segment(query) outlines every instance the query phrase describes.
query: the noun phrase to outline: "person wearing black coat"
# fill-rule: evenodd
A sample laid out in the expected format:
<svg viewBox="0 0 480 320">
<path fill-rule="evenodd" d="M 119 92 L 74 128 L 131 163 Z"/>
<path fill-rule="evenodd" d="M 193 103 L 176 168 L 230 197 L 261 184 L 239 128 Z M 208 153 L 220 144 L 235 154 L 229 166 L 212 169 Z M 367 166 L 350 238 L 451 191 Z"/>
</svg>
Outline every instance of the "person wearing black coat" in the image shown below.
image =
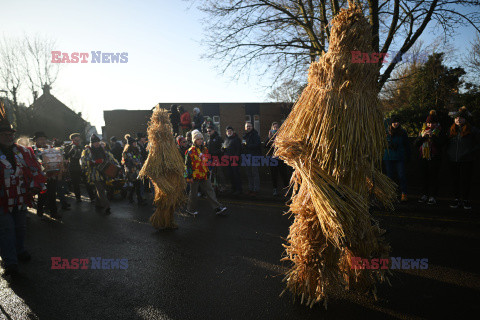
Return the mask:
<svg viewBox="0 0 480 320">
<path fill-rule="evenodd" d="M 122 159 L 123 149 L 123 147 L 120 141 L 119 142 L 115 136 L 114 136 L 110 138 L 111 145 L 111 149 L 110 151 L 114 157 L 118 162 L 119 163 L 121 163 Z"/>
<path fill-rule="evenodd" d="M 86 186 L 89 197 L 91 202 L 93 202 L 95 198 L 94 190 L 86 181 L 85 177 L 82 173 L 82 171 L 80 163 L 80 159 L 84 148 L 81 144 L 81 139 L 79 133 L 74 133 L 69 136 L 71 143 L 66 145 L 64 151 L 65 158 L 68 162 L 68 170 L 72 185 L 73 189 L 77 202 L 81 202 L 81 192 L 80 185 L 82 181 Z"/>
<path fill-rule="evenodd" d="M 252 122 L 245 122 L 245 134 L 243 137 L 243 141 L 244 151 L 245 155 L 256 156 L 262 156 L 261 145 L 261 140 L 259 135 L 257 131 L 253 127 Z M 259 190 L 260 186 L 260 181 L 259 176 L 258 167 L 253 165 L 247 165 L 246 168 L 249 185 L 249 195 L 256 196 Z"/>
<path fill-rule="evenodd" d="M 215 158 L 218 159 L 218 163 L 219 165 L 222 155 L 222 148 L 223 140 L 218 133 L 217 133 L 213 124 L 211 124 L 206 129 L 208 137 L 207 147 L 213 162 Z M 218 165 L 213 165 L 211 169 L 211 175 L 210 177 L 213 187 L 218 190 L 220 184 L 219 182 L 220 178 L 219 174 Z"/>
<path fill-rule="evenodd" d="M 171 105 L 170 112 L 170 116 L 169 114 L 171 125 L 172 123 L 172 128 L 175 136 L 179 134 L 180 116 L 180 114 L 177 108 L 177 105 Z"/>
<path fill-rule="evenodd" d="M 288 171 L 284 162 L 280 158 L 275 158 L 278 165 L 272 165 L 272 162 L 270 162 L 269 170 L 270 170 L 272 182 L 273 190 L 273 195 L 276 196 L 278 195 L 278 181 L 277 183 L 279 173 L 281 177 L 284 185 L 286 188 L 289 184 Z M 273 122 L 267 139 L 264 142 L 266 150 L 266 155 L 273 158 L 274 148 L 274 143 L 277 132 L 279 128 L 279 124 L 277 122 Z"/>
<path fill-rule="evenodd" d="M 242 193 L 242 185 L 239 168 L 240 164 L 241 148 L 241 140 L 234 131 L 233 127 L 227 125 L 226 132 L 226 138 L 223 143 L 222 148 L 224 156 L 229 156 L 230 161 L 227 167 L 226 165 L 226 175 L 231 183 L 232 191 L 233 195 L 238 195 Z M 236 161 L 231 158 L 233 157 L 237 157 Z"/>
<path fill-rule="evenodd" d="M 200 111 L 201 110 L 197 107 L 193 109 L 194 116 L 193 117 L 193 129 L 196 129 L 200 131 L 201 133 L 201 127 L 204 121 L 204 118 Z"/>
<path fill-rule="evenodd" d="M 444 142 L 440 124 L 438 121 L 435 110 L 431 110 L 418 137 L 415 142 L 415 146 L 419 152 L 422 177 L 423 190 L 422 195 L 418 201 L 422 204 L 426 202 L 431 205 L 436 204 L 436 199 L 438 191 L 438 181 L 441 164 L 441 153 Z"/>
<path fill-rule="evenodd" d="M 480 130 L 473 126 L 470 122 L 470 114 L 466 108 L 462 107 L 453 115 L 454 121 L 448 132 L 447 154 L 449 162 L 452 182 L 453 192 L 455 199 L 450 206 L 452 208 L 457 208 L 461 206 L 467 210 L 472 209 L 469 200 L 475 159 L 478 160 L 478 153 L 480 149 Z"/>
</svg>

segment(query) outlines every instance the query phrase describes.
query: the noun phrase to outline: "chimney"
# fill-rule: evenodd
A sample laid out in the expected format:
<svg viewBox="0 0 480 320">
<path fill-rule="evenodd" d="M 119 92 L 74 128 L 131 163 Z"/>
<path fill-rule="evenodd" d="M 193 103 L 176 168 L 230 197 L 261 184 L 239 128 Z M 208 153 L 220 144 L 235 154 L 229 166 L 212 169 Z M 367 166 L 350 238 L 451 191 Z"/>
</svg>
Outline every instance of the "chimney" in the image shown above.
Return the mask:
<svg viewBox="0 0 480 320">
<path fill-rule="evenodd" d="M 47 95 L 50 95 L 50 90 L 51 88 L 46 82 L 42 88 L 43 90 L 43 94 L 45 95 L 49 94 Z"/>
</svg>

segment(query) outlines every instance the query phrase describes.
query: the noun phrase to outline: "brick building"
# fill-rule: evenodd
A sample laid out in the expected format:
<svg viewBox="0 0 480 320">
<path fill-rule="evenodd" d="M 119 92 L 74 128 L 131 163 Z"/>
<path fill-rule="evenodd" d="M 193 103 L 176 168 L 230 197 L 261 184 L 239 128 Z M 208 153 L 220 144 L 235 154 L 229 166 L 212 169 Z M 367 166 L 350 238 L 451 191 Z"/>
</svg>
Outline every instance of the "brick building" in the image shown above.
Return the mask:
<svg viewBox="0 0 480 320">
<path fill-rule="evenodd" d="M 211 117 L 222 135 L 223 135 L 226 127 L 231 126 L 241 135 L 244 131 L 244 124 L 247 120 L 252 122 L 255 128 L 260 134 L 262 140 L 266 138 L 272 122 L 276 121 L 281 122 L 286 118 L 291 108 L 292 104 L 286 103 L 185 103 L 158 103 L 161 108 L 170 109 L 171 104 L 181 105 L 193 115 L 193 109 L 196 107 L 200 108 L 201 112 L 204 117 Z M 103 136 L 108 139 L 113 136 L 122 137 L 127 133 L 134 134 L 138 132 L 146 132 L 147 128 L 147 124 L 153 110 L 110 110 L 104 112 L 105 125 L 103 128 Z"/>
</svg>

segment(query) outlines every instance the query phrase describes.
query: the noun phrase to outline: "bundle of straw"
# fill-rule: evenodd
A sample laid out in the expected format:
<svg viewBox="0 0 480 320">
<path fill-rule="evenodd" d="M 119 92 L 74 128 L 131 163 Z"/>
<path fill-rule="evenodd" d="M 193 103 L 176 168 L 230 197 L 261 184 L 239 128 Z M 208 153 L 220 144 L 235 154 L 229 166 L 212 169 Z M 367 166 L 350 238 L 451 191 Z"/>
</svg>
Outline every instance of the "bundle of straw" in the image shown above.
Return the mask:
<svg viewBox="0 0 480 320">
<path fill-rule="evenodd" d="M 178 207 L 184 203 L 185 199 L 184 191 L 186 187 L 186 183 L 183 176 L 184 172 L 184 164 L 175 142 L 168 112 L 157 105 L 152 115 L 148 126 L 149 154 L 139 174 L 139 177 L 148 176 L 154 185 L 155 193 L 154 204 L 156 207 L 154 214 L 150 217 L 150 221 L 155 228 L 177 228 L 173 215 Z"/>
<path fill-rule="evenodd" d="M 333 19 L 328 53 L 323 54 L 317 62 L 312 63 L 309 70 L 308 83 L 297 103 L 277 134 L 275 154 L 295 169 L 292 179 L 294 192 L 289 207 L 295 217 L 287 240 L 285 260 L 294 263 L 286 276 L 287 288 L 310 307 L 323 299 L 326 306 L 328 293 L 353 287 L 375 290 L 375 283 L 386 279 L 385 270 L 370 270 L 352 269 L 351 257 L 372 258 L 387 258 L 391 247 L 382 238 L 384 232 L 369 213 L 369 198 L 374 195 L 386 206 L 392 208 L 395 200 L 395 185 L 384 175 L 378 171 L 386 142 L 382 113 L 379 109 L 377 78 L 379 74 L 379 64 L 352 63 L 351 51 L 372 52 L 372 34 L 370 25 L 360 10 L 351 4 L 349 9 L 344 9 Z"/>
</svg>

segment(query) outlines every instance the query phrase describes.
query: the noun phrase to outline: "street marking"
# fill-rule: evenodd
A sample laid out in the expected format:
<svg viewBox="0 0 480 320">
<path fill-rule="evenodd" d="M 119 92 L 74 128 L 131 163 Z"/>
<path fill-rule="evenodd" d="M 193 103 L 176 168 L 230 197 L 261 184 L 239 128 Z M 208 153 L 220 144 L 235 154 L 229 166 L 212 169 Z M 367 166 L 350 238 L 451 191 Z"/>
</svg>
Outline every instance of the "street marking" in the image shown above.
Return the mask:
<svg viewBox="0 0 480 320">
<path fill-rule="evenodd" d="M 393 217 L 407 219 L 428 220 L 432 221 L 451 222 L 470 223 L 473 221 L 469 220 L 460 220 L 444 218 L 421 217 L 417 216 L 408 216 L 392 214 L 374 213 L 373 215 L 379 217 L 377 216 Z M 261 203 L 257 203 L 237 201 L 223 201 L 226 203 L 236 204 L 240 205 L 249 206 L 260 206 L 278 208 L 283 208 L 288 209 L 288 205 L 269 204 Z"/>
</svg>

